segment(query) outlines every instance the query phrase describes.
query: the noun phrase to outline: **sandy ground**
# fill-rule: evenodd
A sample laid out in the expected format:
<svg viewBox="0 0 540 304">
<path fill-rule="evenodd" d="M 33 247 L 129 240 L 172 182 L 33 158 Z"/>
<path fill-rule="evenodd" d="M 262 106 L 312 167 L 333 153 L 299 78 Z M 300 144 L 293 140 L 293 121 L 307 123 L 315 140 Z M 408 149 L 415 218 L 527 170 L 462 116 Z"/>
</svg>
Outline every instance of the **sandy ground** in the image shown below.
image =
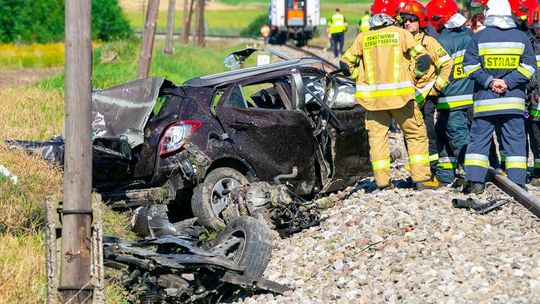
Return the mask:
<svg viewBox="0 0 540 304">
<path fill-rule="evenodd" d="M 127 12 L 137 11 L 141 11 L 142 9 L 148 2 L 147 0 L 119 0 L 119 3 L 123 10 Z M 206 10 L 231 10 L 239 8 L 237 6 L 213 1 L 206 4 Z M 242 5 L 242 9 L 256 9 L 262 6 L 267 6 L 264 4 L 247 4 Z M 165 0 L 160 0 L 160 10 L 167 10 L 169 5 L 169 1 Z M 183 10 L 183 0 L 176 0 L 176 10 Z"/>
<path fill-rule="evenodd" d="M 30 83 L 34 81 L 48 77 L 60 72 L 62 70 L 59 68 L 29 68 L 27 69 L 4 70 L 0 70 L 0 89 L 4 89 L 10 87 L 21 86 Z"/>
</svg>

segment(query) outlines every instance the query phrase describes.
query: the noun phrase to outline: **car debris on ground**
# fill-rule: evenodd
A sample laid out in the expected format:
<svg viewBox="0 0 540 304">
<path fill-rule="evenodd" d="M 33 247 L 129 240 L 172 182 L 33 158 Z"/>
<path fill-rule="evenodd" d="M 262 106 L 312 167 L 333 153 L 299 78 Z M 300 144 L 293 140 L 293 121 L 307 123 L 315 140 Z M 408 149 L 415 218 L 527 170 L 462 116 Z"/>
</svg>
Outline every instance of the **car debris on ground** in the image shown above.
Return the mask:
<svg viewBox="0 0 540 304">
<path fill-rule="evenodd" d="M 121 270 L 120 282 L 129 292 L 129 300 L 134 302 L 149 303 L 204 303 L 230 301 L 263 292 L 278 294 L 291 290 L 285 286 L 262 278 L 271 254 L 270 232 L 265 224 L 251 217 L 239 217 L 231 221 L 215 240 L 201 244 L 201 236 L 205 230 L 200 227 L 189 226 L 179 230 L 173 235 L 168 235 L 131 242 L 109 237 L 104 240 L 104 256 L 105 266 Z"/>
</svg>

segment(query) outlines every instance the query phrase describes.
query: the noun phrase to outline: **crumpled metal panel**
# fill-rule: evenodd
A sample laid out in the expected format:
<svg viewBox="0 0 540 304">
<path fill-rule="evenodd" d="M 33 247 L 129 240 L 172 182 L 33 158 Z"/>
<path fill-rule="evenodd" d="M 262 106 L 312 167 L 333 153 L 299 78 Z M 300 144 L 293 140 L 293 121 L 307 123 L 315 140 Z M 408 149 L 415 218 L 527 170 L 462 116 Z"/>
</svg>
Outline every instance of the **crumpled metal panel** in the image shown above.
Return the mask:
<svg viewBox="0 0 540 304">
<path fill-rule="evenodd" d="M 128 142 L 132 148 L 143 143 L 144 135 L 144 128 L 154 107 L 160 90 L 165 78 L 155 77 L 151 77 L 128 82 L 114 87 L 101 90 L 94 91 L 92 95 L 92 126 L 94 139 L 99 138 L 119 138 L 123 136 L 127 137 Z"/>
</svg>

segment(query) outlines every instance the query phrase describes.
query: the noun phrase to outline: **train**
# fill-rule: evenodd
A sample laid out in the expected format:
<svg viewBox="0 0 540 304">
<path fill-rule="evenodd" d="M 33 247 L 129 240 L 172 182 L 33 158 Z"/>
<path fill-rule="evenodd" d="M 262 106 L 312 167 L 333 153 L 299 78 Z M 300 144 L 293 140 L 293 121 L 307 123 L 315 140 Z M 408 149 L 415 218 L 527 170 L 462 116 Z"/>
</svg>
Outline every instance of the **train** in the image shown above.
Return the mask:
<svg viewBox="0 0 540 304">
<path fill-rule="evenodd" d="M 308 41 L 312 38 L 315 30 L 320 24 L 320 0 L 271 0 L 269 8 L 269 36 L 268 40 L 270 44 L 285 44 L 288 39 L 296 40 L 296 45 L 301 46 L 306 45 Z"/>
</svg>

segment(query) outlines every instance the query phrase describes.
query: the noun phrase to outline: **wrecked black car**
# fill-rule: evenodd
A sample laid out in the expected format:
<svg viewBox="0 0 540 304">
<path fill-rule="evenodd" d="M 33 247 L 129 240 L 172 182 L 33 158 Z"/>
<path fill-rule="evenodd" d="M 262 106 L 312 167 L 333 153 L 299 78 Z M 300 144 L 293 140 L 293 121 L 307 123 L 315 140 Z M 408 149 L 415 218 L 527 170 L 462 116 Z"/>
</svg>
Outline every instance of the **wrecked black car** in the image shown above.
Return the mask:
<svg viewBox="0 0 540 304">
<path fill-rule="evenodd" d="M 161 78 L 149 78 L 137 80 L 111 88 L 93 91 L 93 183 L 104 199 L 118 206 L 128 207 L 156 202 L 185 202 L 190 200 L 193 213 L 205 227 L 220 229 L 236 215 L 229 211 L 231 190 L 243 184 L 261 181 L 286 185 L 297 194 L 306 196 L 340 190 L 371 174 L 367 133 L 364 126 L 364 109 L 354 104 L 354 83 L 333 72 L 326 71 L 320 59 L 312 58 L 295 59 L 282 55 L 279 62 L 190 79 L 179 86 Z M 249 49 L 232 54 L 229 60 L 237 66 L 258 50 Z M 25 145 L 25 142 L 7 142 L 11 145 Z"/>
</svg>

